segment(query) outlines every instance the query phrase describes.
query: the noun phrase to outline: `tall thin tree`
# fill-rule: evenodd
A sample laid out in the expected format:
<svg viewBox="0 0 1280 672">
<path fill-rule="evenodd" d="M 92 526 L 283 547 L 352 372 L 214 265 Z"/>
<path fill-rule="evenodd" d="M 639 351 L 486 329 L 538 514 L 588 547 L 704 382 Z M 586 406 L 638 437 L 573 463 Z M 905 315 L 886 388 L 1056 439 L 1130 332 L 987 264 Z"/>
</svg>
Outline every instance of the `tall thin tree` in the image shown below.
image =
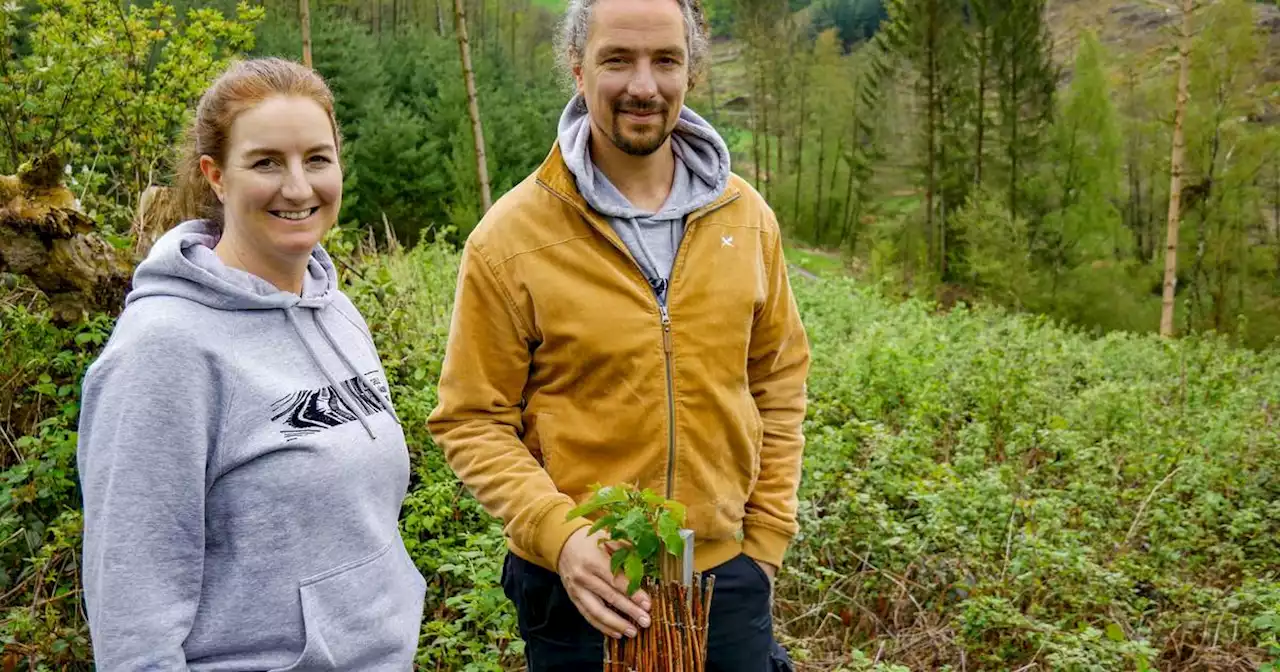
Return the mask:
<svg viewBox="0 0 1280 672">
<path fill-rule="evenodd" d="M 971 45 L 978 63 L 976 109 L 974 119 L 976 130 L 976 147 L 974 153 L 975 170 L 974 175 L 974 185 L 981 185 L 983 181 L 983 159 L 985 135 L 987 129 L 986 118 L 986 101 L 990 76 L 989 69 L 992 48 L 990 42 L 992 30 L 992 3 L 988 0 L 974 0 L 971 5 L 974 13 L 974 26 L 977 33 Z"/>
<path fill-rule="evenodd" d="M 1177 249 L 1180 218 L 1181 188 L 1184 166 L 1185 144 L 1185 119 L 1189 93 L 1190 56 L 1192 39 L 1191 19 L 1194 8 L 1194 0 L 1182 0 L 1182 22 L 1179 51 L 1179 74 L 1175 113 L 1173 141 L 1170 166 L 1171 180 L 1167 228 L 1165 266 L 1160 329 L 1160 335 L 1167 338 L 1173 335 L 1174 310 L 1177 278 Z"/>
<path fill-rule="evenodd" d="M 312 53 L 311 24 L 310 19 L 309 0 L 300 0 L 299 10 L 302 38 L 303 62 L 306 67 L 313 68 Z"/>
<path fill-rule="evenodd" d="M 468 109 L 472 125 L 477 167 L 477 175 L 481 193 L 482 214 L 491 207 L 491 199 L 483 132 L 479 111 L 467 32 L 464 0 L 454 0 L 456 37 L 461 59 L 464 79 L 468 100 Z"/>
<path fill-rule="evenodd" d="M 799 224 L 801 217 L 800 209 L 801 197 L 801 186 L 803 182 L 803 150 L 805 139 L 805 130 L 810 126 L 807 122 L 806 108 L 808 88 L 808 80 L 809 68 L 807 63 L 802 59 L 799 63 L 800 71 L 799 96 L 799 116 L 794 126 L 796 131 L 794 171 L 795 175 L 795 187 L 792 219 L 795 224 Z"/>
</svg>

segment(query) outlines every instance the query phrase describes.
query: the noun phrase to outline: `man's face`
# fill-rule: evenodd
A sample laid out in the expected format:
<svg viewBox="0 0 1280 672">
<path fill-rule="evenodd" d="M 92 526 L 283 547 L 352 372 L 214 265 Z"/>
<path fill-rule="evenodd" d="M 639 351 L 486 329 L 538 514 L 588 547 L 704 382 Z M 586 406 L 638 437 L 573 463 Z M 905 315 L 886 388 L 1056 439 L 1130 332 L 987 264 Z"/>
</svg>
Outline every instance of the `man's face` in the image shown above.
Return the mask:
<svg viewBox="0 0 1280 672">
<path fill-rule="evenodd" d="M 674 129 L 688 89 L 689 70 L 685 23 L 676 0 L 599 0 L 593 8 L 581 65 L 573 70 L 578 89 L 584 96 L 595 131 L 605 134 L 619 149 L 633 156 L 646 156 L 661 148 Z"/>
</svg>

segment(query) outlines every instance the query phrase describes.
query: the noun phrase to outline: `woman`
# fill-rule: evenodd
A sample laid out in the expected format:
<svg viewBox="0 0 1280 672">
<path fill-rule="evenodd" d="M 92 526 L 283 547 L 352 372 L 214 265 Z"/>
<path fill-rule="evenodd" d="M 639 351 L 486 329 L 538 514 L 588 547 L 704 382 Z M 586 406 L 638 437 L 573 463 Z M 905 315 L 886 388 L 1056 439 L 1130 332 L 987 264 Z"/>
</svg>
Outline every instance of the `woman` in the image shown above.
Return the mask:
<svg viewBox="0 0 1280 672">
<path fill-rule="evenodd" d="M 78 460 L 84 495 L 84 590 L 97 670 L 403 670 L 411 668 L 421 622 L 425 582 L 405 550 L 396 524 L 409 479 L 409 455 L 368 328 L 351 302 L 337 289 L 335 268 L 318 241 L 334 225 L 341 203 L 340 143 L 330 90 L 315 72 L 287 60 L 261 59 L 235 64 L 212 85 L 199 104 L 178 186 L 180 200 L 199 207 L 205 217 L 184 222 L 160 238 L 139 268 L 114 334 L 85 378 Z"/>
</svg>

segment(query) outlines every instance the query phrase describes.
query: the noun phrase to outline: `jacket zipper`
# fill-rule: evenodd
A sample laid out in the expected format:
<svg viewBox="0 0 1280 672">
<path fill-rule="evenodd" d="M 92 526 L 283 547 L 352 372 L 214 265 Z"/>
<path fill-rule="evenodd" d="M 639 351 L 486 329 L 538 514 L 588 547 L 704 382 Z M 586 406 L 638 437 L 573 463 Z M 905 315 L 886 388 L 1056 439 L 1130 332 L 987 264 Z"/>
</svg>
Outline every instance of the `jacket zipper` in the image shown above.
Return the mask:
<svg viewBox="0 0 1280 672">
<path fill-rule="evenodd" d="M 675 417 L 672 351 L 671 322 L 667 306 L 659 303 L 662 324 L 667 391 L 668 413 L 668 463 L 666 477 L 666 498 L 671 499 L 673 495 L 675 460 Z M 670 278 L 668 284 L 668 298 L 670 295 Z"/>
<path fill-rule="evenodd" d="M 673 496 L 676 440 L 673 367 L 672 356 L 673 349 L 671 330 L 671 321 L 667 305 L 661 302 L 653 292 L 639 264 L 624 246 L 605 236 L 617 248 L 631 261 L 659 309 L 663 334 L 664 359 L 667 389 L 668 423 L 668 463 L 666 477 L 665 497 L 670 500 Z M 668 302 L 671 296 L 671 288 L 675 282 L 674 270 L 678 264 L 693 222 L 737 200 L 739 194 L 735 194 L 686 218 L 685 231 L 678 246 L 672 265 L 672 272 L 667 284 Z M 579 211 L 590 224 L 590 218 L 580 206 L 539 179 L 538 184 Z"/>
</svg>

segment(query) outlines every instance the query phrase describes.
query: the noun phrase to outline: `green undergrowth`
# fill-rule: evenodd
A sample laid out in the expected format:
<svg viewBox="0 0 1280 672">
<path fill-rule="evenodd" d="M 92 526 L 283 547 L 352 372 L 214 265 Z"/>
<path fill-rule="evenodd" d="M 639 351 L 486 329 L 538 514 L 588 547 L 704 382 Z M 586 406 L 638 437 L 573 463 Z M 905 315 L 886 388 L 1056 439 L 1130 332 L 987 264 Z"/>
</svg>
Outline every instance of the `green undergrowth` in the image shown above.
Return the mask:
<svg viewBox="0 0 1280 672">
<path fill-rule="evenodd" d="M 1039 319 L 984 309 L 939 312 L 929 303 L 888 301 L 850 278 L 825 273 L 818 279 L 792 275 L 813 348 L 800 535 L 780 576 L 775 614 L 779 634 L 802 670 L 1075 670 L 1256 670 L 1280 658 L 1280 351 L 1249 351 L 1207 337 L 1172 341 L 1116 333 L 1096 339 Z M 409 442 L 414 475 L 400 521 L 411 554 L 429 582 L 418 669 L 469 671 L 519 669 L 522 655 L 513 612 L 500 589 L 503 533 L 450 472 L 426 431 L 447 336 L 458 258 L 455 250 L 438 243 L 361 258 L 334 236 L 346 289 L 371 325 Z M 86 668 L 87 639 L 78 599 L 79 502 L 72 460 L 79 379 L 111 325 L 105 316 L 82 328 L 55 328 L 36 313 L 5 307 L 4 369 L 6 453 L 0 474 L 0 641 L 7 663 L 39 669 Z"/>
<path fill-rule="evenodd" d="M 795 276 L 795 290 L 815 349 L 802 506 L 803 530 L 782 575 L 776 616 L 797 660 L 813 669 L 858 668 L 858 656 L 833 644 L 848 635 L 871 655 L 885 642 L 882 660 L 930 670 L 965 660 L 967 669 L 1001 669 L 1034 663 L 1055 670 L 1181 669 L 1188 659 L 1267 661 L 1280 601 L 1280 479 L 1280 351 L 1258 353 L 1202 337 L 1172 342 L 1117 333 L 1098 340 L 1044 320 L 985 309 L 938 314 L 927 303 L 893 303 L 845 278 L 825 274 L 819 281 Z M 449 570 L 432 579 L 436 621 L 427 622 L 423 660 L 452 669 L 484 665 L 516 650 L 514 622 L 497 584 L 502 551 L 500 529 L 481 512 L 449 473 L 421 428 L 431 407 L 452 297 L 455 256 L 428 246 L 401 256 L 384 256 L 364 272 L 381 280 L 352 287 L 375 330 L 414 444 L 419 480 L 406 508 L 406 527 L 425 572 L 439 567 L 421 551 L 440 548 Z"/>
</svg>

